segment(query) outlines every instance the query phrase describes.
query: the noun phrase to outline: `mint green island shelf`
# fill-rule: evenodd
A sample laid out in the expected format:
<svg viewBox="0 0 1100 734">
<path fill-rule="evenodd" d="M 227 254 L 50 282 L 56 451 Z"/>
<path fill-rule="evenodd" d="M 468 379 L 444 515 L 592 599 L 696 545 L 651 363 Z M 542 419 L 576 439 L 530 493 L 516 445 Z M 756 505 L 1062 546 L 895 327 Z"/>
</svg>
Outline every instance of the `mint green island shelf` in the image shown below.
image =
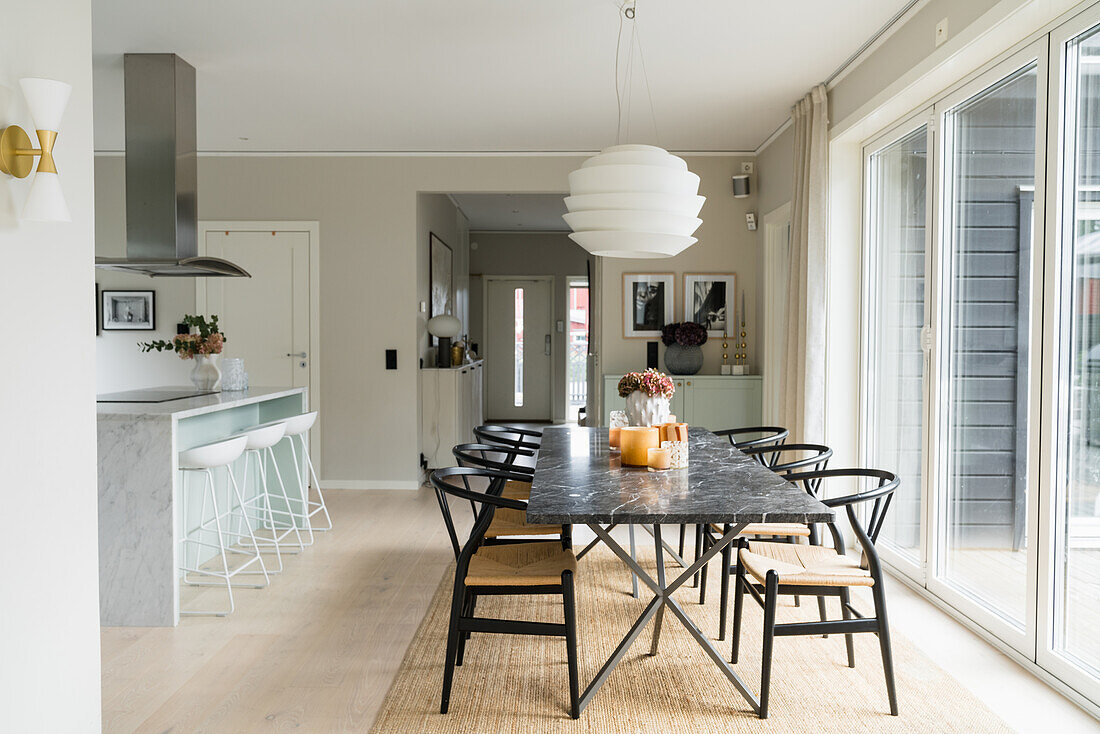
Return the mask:
<svg viewBox="0 0 1100 734">
<path fill-rule="evenodd" d="M 300 414 L 308 409 L 306 388 L 253 388 L 160 403 L 97 403 L 100 592 L 101 624 L 105 626 L 175 626 L 179 620 L 179 541 L 185 529 L 198 523 L 195 501 L 185 518 L 182 509 L 183 476 L 178 470 L 179 451 L 228 437 L 240 431 L 276 419 Z M 279 466 L 291 499 L 301 494 L 286 442 L 277 447 Z M 249 473 L 249 486 L 241 486 L 246 497 L 258 490 L 258 475 L 254 462 Z M 223 472 L 216 472 L 215 478 L 219 499 L 225 497 Z M 239 483 L 243 475 L 243 457 L 233 467 Z M 189 496 L 198 500 L 200 488 L 196 485 Z M 274 472 L 269 471 L 269 482 L 275 482 Z"/>
</svg>

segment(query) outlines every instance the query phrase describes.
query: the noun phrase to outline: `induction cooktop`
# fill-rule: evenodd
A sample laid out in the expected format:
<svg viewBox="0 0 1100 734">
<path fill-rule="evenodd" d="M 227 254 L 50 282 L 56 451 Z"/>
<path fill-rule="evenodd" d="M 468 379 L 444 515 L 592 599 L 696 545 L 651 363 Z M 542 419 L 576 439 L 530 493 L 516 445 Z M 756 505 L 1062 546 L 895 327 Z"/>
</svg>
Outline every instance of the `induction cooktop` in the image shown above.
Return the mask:
<svg viewBox="0 0 1100 734">
<path fill-rule="evenodd" d="M 214 390 L 199 390 L 194 388 L 180 387 L 168 387 L 164 388 L 156 388 L 144 389 L 97 395 L 97 403 L 115 402 L 120 403 L 159 403 L 182 399 L 214 394 Z"/>
</svg>

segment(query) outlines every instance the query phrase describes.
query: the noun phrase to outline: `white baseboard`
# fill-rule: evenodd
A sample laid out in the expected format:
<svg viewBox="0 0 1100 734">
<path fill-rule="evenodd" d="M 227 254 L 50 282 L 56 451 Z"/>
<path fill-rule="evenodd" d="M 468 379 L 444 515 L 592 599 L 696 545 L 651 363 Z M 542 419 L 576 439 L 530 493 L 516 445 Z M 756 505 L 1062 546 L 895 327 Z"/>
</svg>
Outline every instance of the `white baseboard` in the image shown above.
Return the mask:
<svg viewBox="0 0 1100 734">
<path fill-rule="evenodd" d="M 374 480 L 322 480 L 320 483 L 323 490 L 418 490 L 421 484 L 416 481 Z"/>
</svg>

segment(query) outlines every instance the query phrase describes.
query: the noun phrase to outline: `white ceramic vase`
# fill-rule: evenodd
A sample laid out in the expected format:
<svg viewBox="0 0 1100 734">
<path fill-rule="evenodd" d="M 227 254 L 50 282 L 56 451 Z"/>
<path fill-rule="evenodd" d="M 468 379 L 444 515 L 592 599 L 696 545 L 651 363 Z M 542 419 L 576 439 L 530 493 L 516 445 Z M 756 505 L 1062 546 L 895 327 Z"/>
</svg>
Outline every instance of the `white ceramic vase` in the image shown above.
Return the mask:
<svg viewBox="0 0 1100 734">
<path fill-rule="evenodd" d="M 626 405 L 625 409 L 630 426 L 651 426 L 666 422 L 670 413 L 668 398 L 662 396 L 652 397 L 640 390 L 636 390 L 626 397 Z"/>
<path fill-rule="evenodd" d="M 218 354 L 211 355 L 196 355 L 193 359 L 195 364 L 190 374 L 190 380 L 197 389 L 206 390 L 220 390 L 221 372 L 217 364 Z"/>
</svg>

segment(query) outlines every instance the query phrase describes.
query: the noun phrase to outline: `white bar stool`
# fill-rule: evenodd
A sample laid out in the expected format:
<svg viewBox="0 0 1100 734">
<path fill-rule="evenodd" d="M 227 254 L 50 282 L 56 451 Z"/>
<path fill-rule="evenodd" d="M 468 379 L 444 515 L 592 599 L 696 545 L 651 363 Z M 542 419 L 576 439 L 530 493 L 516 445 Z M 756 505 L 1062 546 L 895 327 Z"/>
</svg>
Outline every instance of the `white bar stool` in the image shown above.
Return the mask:
<svg viewBox="0 0 1100 734">
<path fill-rule="evenodd" d="M 246 437 L 235 437 L 179 452 L 178 462 L 185 479 L 183 486 L 183 518 L 187 521 L 187 495 L 186 476 L 190 473 L 201 473 L 204 477 L 202 495 L 203 501 L 194 538 L 184 527 L 184 536 L 181 541 L 181 567 L 184 583 L 195 586 L 220 586 L 223 582 L 229 597 L 229 609 L 221 611 L 200 611 L 180 610 L 181 616 L 202 615 L 225 616 L 235 610 L 231 579 L 255 563 L 259 564 L 265 583 L 261 585 L 249 585 L 248 588 L 262 588 L 269 583 L 269 578 L 249 523 L 245 522 L 248 537 L 252 539 L 253 549 L 245 550 L 226 544 L 226 535 L 235 534 L 224 531 L 221 523 L 233 514 L 230 508 L 220 512 L 214 484 L 213 469 L 225 467 L 228 478 L 228 484 L 239 503 L 244 503 L 231 466 L 245 451 L 247 444 Z M 222 571 L 214 571 L 200 567 L 198 554 L 201 548 L 214 549 L 221 558 Z M 226 553 L 234 553 L 248 556 L 248 560 L 231 571 Z M 220 582 L 203 582 L 190 580 L 189 573 L 218 578 Z M 194 565 L 188 565 L 186 551 L 188 543 L 196 546 Z M 216 534 L 217 543 L 202 541 L 202 532 L 211 530 Z M 214 511 L 211 518 L 206 517 L 207 500 Z"/>
<path fill-rule="evenodd" d="M 314 425 L 318 416 L 317 410 L 284 419 L 286 426 L 285 438 L 290 446 L 294 464 L 297 470 L 300 465 L 294 439 L 298 438 L 301 443 L 301 451 L 309 473 L 304 481 L 300 471 L 295 471 L 301 494 L 300 505 L 302 510 L 296 516 L 308 533 L 308 546 L 314 543 L 314 530 L 321 532 L 331 530 L 333 526 L 314 467 L 309 454 L 305 435 Z M 312 517 L 323 512 L 326 523 L 326 527 L 313 527 Z M 311 501 L 310 496 L 310 479 L 317 492 L 318 501 Z"/>
<path fill-rule="evenodd" d="M 260 511 L 272 538 L 259 538 L 257 547 L 272 549 L 277 557 L 278 567 L 274 572 L 282 572 L 282 550 L 295 545 L 300 552 L 305 547 L 295 519 L 295 515 L 272 447 L 284 438 L 286 427 L 285 421 L 279 420 L 252 428 L 237 434 L 246 439 L 244 481 L 246 488 L 251 457 L 255 457 L 260 480 L 259 492 L 242 504 L 242 511 L 247 523 L 248 509 Z M 269 484 L 265 459 L 269 458 L 277 479 L 280 493 L 274 495 L 277 500 L 281 496 L 285 509 L 276 509 L 271 502 L 272 492 Z M 295 535 L 293 540 L 287 540 L 291 534 Z M 276 520 L 275 515 L 285 519 Z"/>
</svg>

